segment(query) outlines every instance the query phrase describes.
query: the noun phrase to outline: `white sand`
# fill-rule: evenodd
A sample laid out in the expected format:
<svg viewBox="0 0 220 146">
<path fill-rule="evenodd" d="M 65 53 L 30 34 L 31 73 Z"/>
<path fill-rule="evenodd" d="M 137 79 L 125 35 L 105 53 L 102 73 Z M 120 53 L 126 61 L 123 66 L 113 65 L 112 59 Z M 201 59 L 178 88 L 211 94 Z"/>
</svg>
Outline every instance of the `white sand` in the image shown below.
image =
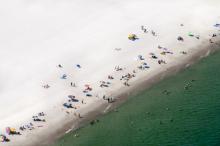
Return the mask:
<svg viewBox="0 0 220 146">
<path fill-rule="evenodd" d="M 137 1 L 131 0 L 76 0 L 72 1 L 64 0 L 47 0 L 31 1 L 23 0 L 17 1 L 9 0 L 0 2 L 1 17 L 0 30 L 0 63 L 0 134 L 5 134 L 5 127 L 9 126 L 17 129 L 22 125 L 32 122 L 36 129 L 31 131 L 27 130 L 20 136 L 6 136 L 12 141 L 8 143 L 0 143 L 0 145 L 13 146 L 25 146 L 46 140 L 50 135 L 54 135 L 64 125 L 71 121 L 76 123 L 78 118 L 72 115 L 74 112 L 79 113 L 86 119 L 86 114 L 108 102 L 102 99 L 102 95 L 106 95 L 115 96 L 127 89 L 120 80 L 121 76 L 135 69 L 137 72 L 136 77 L 130 80 L 131 87 L 135 85 L 135 81 L 144 80 L 148 79 L 180 62 L 201 51 L 199 46 L 204 45 L 208 45 L 212 34 L 220 32 L 213 25 L 220 22 L 220 1 L 216 0 L 186 0 L 182 1 L 172 0 L 141 0 Z M 74 95 L 81 101 L 76 104 L 78 110 L 64 108 L 62 104 L 67 101 L 67 97 L 70 93 Z M 33 122 L 31 117 L 39 112 L 45 112 L 47 123 Z M 151 68 L 143 71 L 137 69 L 141 62 L 136 57 L 141 54 Z M 109 88 L 100 88 L 99 80 L 108 81 L 108 75 L 113 75 L 115 79 L 109 82 L 112 83 Z M 86 97 L 83 92 L 85 84 L 90 84 L 93 89 L 91 93 L 94 97 Z M 166 61 L 167 65 L 159 65 L 156 60 L 150 59 L 150 52 L 155 53 L 159 58 Z M 161 50 L 156 47 L 160 45 L 167 48 L 175 54 L 160 55 Z M 150 33 L 144 33 L 141 29 L 141 25 L 145 25 L 148 30 L 154 30 L 158 36 L 154 37 Z M 140 39 L 132 42 L 127 38 L 129 33 L 135 33 Z M 194 37 L 189 37 L 187 32 L 192 32 L 196 35 L 201 35 L 199 40 Z M 120 72 L 114 71 L 114 67 L 118 65 L 126 69 Z M 49 83 L 51 87 L 47 90 L 41 86 Z M 66 80 L 59 79 L 64 73 L 68 75 Z M 184 37 L 184 42 L 177 41 L 178 36 Z M 70 87 L 70 82 L 76 83 L 77 87 Z M 180 51 L 187 51 L 188 55 L 182 55 Z M 79 70 L 75 64 L 79 64 L 83 67 Z M 36 128 L 36 125 L 43 125 L 43 128 Z M 57 64 L 61 64 L 64 68 L 58 68 Z M 115 48 L 121 48 L 121 51 L 116 51 Z M 81 104 L 82 98 L 86 104 Z M 179 24 L 184 24 L 183 28 Z M 99 94 L 99 98 L 94 96 Z M 71 114 L 66 114 L 67 110 Z"/>
</svg>

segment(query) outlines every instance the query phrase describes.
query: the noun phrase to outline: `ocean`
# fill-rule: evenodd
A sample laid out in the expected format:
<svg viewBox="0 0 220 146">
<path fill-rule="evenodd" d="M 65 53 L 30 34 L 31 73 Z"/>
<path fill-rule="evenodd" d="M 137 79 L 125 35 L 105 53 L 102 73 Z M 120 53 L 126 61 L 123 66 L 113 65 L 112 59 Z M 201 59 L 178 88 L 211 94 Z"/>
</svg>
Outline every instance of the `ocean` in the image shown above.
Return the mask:
<svg viewBox="0 0 220 146">
<path fill-rule="evenodd" d="M 216 146 L 220 145 L 220 52 L 216 52 L 208 57 L 203 59 L 198 63 L 190 67 L 184 71 L 166 79 L 146 90 L 141 92 L 133 97 L 129 97 L 128 101 L 113 111 L 97 119 L 96 122 L 90 124 L 78 130 L 66 135 L 57 141 L 53 146 Z"/>
</svg>

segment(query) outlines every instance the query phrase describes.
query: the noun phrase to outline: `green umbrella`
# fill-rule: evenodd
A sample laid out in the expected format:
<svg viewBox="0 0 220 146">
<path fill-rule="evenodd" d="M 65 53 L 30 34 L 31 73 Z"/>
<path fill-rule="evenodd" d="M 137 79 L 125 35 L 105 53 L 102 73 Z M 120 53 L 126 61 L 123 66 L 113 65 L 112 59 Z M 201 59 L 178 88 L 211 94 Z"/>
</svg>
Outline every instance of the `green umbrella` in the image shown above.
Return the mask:
<svg viewBox="0 0 220 146">
<path fill-rule="evenodd" d="M 195 35 L 191 32 L 189 32 L 188 35 L 192 37 Z"/>
</svg>

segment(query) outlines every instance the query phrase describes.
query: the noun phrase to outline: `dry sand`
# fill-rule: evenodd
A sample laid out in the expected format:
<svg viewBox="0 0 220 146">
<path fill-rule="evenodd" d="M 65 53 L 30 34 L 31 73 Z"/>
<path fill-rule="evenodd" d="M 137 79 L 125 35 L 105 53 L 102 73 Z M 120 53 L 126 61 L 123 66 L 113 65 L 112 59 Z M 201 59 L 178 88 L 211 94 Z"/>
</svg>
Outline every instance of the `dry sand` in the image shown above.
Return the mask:
<svg viewBox="0 0 220 146">
<path fill-rule="evenodd" d="M 106 100 L 101 99 L 104 94 L 108 97 L 120 97 L 133 91 L 141 86 L 147 87 L 169 75 L 178 71 L 199 58 L 206 55 L 211 51 L 218 47 L 219 34 L 219 28 L 212 26 L 220 21 L 220 3 L 216 0 L 211 2 L 206 0 L 183 1 L 169 0 L 165 1 L 159 0 L 142 0 L 138 1 L 126 0 L 105 0 L 100 2 L 95 0 L 87 1 L 84 0 L 64 1 L 55 0 L 29 1 L 24 0 L 18 1 L 9 1 L 5 2 L 0 2 L 2 22 L 0 25 L 1 34 L 0 75 L 0 95 L 1 99 L 0 106 L 0 134 L 5 134 L 5 127 L 9 126 L 18 129 L 22 125 L 32 122 L 36 128 L 32 130 L 21 131 L 22 136 L 6 136 L 12 141 L 8 143 L 0 143 L 0 145 L 11 146 L 18 146 L 41 145 L 49 142 L 48 139 L 53 140 L 61 135 L 70 128 L 76 129 L 86 121 L 105 112 L 105 108 L 109 106 Z M 61 105 L 67 101 L 67 95 L 75 95 L 80 102 L 74 104 L 78 109 L 67 109 Z M 130 87 L 126 87 L 120 79 L 123 74 L 132 73 L 134 69 L 136 70 L 135 77 L 129 80 Z M 40 112 L 46 113 L 46 122 L 33 122 L 32 116 Z M 85 89 L 85 84 L 89 84 L 93 90 L 91 91 L 92 97 L 86 97 L 82 91 Z M 150 52 L 155 53 L 158 58 L 165 60 L 167 64 L 158 65 L 158 60 L 150 58 Z M 158 45 L 168 48 L 174 54 L 161 55 L 162 50 L 158 49 Z M 142 62 L 146 62 L 151 68 L 142 71 L 137 68 Z M 111 82 L 108 88 L 99 88 L 100 81 L 107 81 Z M 135 41 L 127 40 L 130 33 L 136 34 L 139 39 Z M 200 36 L 200 39 L 188 36 L 189 32 Z M 145 33 L 140 29 L 143 24 L 149 32 Z M 115 71 L 114 68 L 118 65 L 124 69 L 121 71 Z M 182 42 L 177 40 L 177 36 L 182 36 L 185 40 Z M 138 60 L 138 55 L 142 55 L 146 59 L 142 61 Z M 112 75 L 115 80 L 108 80 L 108 75 Z M 80 113 L 83 118 L 79 118 L 73 113 Z M 60 78 L 63 74 L 67 74 L 67 79 Z M 47 89 L 41 87 L 47 84 L 51 87 Z M 77 87 L 70 87 L 71 82 L 75 83 Z M 155 31 L 157 36 L 151 34 L 151 30 Z M 218 36 L 213 38 L 211 37 L 215 32 Z M 80 69 L 75 66 L 78 64 L 82 65 Z M 187 51 L 186 55 L 181 54 L 182 51 Z M 61 64 L 64 68 L 59 68 L 57 64 Z M 210 44 L 210 37 L 214 43 Z M 120 51 L 114 50 L 121 47 Z M 82 100 L 87 104 L 82 104 Z"/>
</svg>

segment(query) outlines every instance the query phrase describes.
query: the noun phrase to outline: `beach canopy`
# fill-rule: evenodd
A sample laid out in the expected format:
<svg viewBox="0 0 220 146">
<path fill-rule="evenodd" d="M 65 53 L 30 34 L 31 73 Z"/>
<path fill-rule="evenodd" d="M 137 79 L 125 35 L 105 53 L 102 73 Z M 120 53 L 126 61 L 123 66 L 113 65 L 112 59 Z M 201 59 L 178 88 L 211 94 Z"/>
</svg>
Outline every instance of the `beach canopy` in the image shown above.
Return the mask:
<svg viewBox="0 0 220 146">
<path fill-rule="evenodd" d="M 220 27 L 220 24 L 215 24 L 214 27 Z"/>
</svg>

